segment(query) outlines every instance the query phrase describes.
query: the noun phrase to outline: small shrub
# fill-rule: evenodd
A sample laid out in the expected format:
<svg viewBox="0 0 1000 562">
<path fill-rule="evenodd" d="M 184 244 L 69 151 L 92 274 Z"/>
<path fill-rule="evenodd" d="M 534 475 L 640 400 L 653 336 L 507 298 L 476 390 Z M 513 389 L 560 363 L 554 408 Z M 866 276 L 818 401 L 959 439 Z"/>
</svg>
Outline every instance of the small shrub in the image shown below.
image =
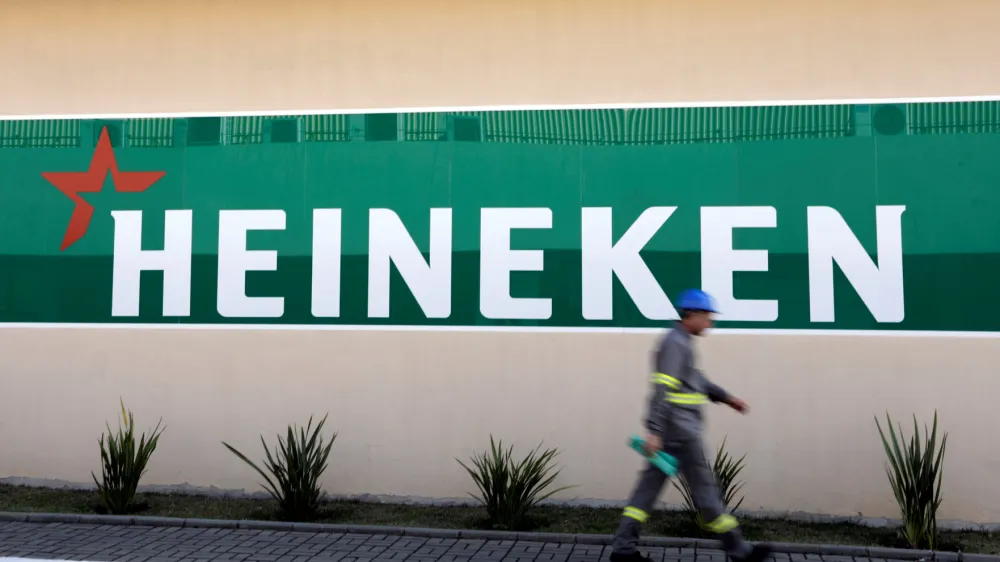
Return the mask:
<svg viewBox="0 0 1000 562">
<path fill-rule="evenodd" d="M 744 461 L 746 454 L 737 459 L 731 456 L 725 449 L 726 438 L 725 437 L 717 450 L 713 465 L 713 473 L 722 497 L 724 510 L 728 512 L 738 509 L 746 497 L 742 495 L 737 502 L 732 504 L 736 496 L 746 483 L 736 479 L 745 467 Z M 687 483 L 682 479 L 678 479 L 681 485 L 677 486 L 683 497 L 687 511 L 691 514 L 695 522 L 703 530 L 707 524 L 694 503 L 691 491 Z"/>
<path fill-rule="evenodd" d="M 304 521 L 316 517 L 323 493 L 319 485 L 320 478 L 327 468 L 330 451 L 337 436 L 336 431 L 326 444 L 320 433 L 327 419 L 325 415 L 313 430 L 311 416 L 305 428 L 288 427 L 285 440 L 278 434 L 278 443 L 272 455 L 262 435 L 261 440 L 266 456 L 264 463 L 265 472 L 246 456 L 227 443 L 223 442 L 225 447 L 261 475 L 266 482 L 261 484 L 278 503 L 280 516 L 291 521 Z"/>
<path fill-rule="evenodd" d="M 136 508 L 135 498 L 139 482 L 157 445 L 160 436 L 165 428 L 161 429 L 159 421 L 148 438 L 144 432 L 136 445 L 133 414 L 125 409 L 121 399 L 121 417 L 117 434 L 113 434 L 109 426 L 107 435 L 102 435 L 99 441 L 102 465 L 102 477 L 100 482 L 92 471 L 92 477 L 96 485 L 103 509 L 110 514 L 125 514 L 133 512 Z"/>
<path fill-rule="evenodd" d="M 943 433 L 938 449 L 937 434 L 937 412 L 935 411 L 932 428 L 928 433 L 926 424 L 922 446 L 917 421 L 914 415 L 914 432 L 906 446 L 902 445 L 903 435 L 901 424 L 898 437 L 887 412 L 888 440 L 876 416 L 876 422 L 887 457 L 885 470 L 901 513 L 903 526 L 902 531 L 903 539 L 913 548 L 935 549 L 937 541 L 937 511 L 942 501 L 941 490 L 943 472 L 942 467 L 948 433 Z"/>
<path fill-rule="evenodd" d="M 490 439 L 490 450 L 472 457 L 472 469 L 460 460 L 455 459 L 468 473 L 479 489 L 479 495 L 468 493 L 486 508 L 488 519 L 494 529 L 516 530 L 526 523 L 526 517 L 534 506 L 556 493 L 574 487 L 567 486 L 547 491 L 562 470 L 554 470 L 553 461 L 559 452 L 554 448 L 541 451 L 541 444 L 519 461 L 512 460 L 512 446 L 503 451 L 502 442 L 495 442 L 491 434 Z"/>
</svg>

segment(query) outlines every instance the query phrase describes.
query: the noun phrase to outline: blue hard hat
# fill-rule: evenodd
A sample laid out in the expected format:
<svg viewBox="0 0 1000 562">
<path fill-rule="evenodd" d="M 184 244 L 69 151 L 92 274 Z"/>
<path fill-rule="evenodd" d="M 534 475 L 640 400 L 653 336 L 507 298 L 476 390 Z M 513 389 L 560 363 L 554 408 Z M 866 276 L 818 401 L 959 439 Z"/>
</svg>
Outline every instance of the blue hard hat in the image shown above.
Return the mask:
<svg viewBox="0 0 1000 562">
<path fill-rule="evenodd" d="M 680 294 L 676 305 L 679 310 L 685 310 L 706 311 L 714 313 L 718 313 L 714 299 L 707 293 L 699 289 L 687 289 Z"/>
</svg>

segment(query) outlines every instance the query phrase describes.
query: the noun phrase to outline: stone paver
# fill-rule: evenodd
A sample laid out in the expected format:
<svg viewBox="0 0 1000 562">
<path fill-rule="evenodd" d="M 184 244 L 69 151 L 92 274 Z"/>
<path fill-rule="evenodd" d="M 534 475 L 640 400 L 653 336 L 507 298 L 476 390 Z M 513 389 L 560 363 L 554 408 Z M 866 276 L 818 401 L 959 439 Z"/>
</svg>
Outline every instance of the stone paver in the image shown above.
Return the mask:
<svg viewBox="0 0 1000 562">
<path fill-rule="evenodd" d="M 165 526 L 107 525 L 65 523 L 0 522 L 0 557 L 136 562 L 510 562 L 600 562 L 606 560 L 611 547 L 601 545 L 516 541 L 452 539 L 353 533 L 304 532 Z M 649 547 L 642 549 L 657 562 L 726 562 L 722 552 L 709 549 Z M 813 562 L 873 562 L 872 558 L 834 556 L 777 554 L 774 562 L 792 562 L 798 560 Z"/>
</svg>

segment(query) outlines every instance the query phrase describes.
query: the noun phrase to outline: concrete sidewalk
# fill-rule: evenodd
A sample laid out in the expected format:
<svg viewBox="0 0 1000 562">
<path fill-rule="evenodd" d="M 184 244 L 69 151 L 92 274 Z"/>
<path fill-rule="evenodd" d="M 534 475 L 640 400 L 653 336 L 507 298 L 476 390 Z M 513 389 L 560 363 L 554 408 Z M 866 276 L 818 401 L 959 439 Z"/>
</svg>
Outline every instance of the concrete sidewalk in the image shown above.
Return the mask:
<svg viewBox="0 0 1000 562">
<path fill-rule="evenodd" d="M 183 561 L 320 562 L 374 562 L 378 561 L 435 562 L 597 562 L 606 560 L 611 548 L 605 544 L 610 537 L 597 536 L 588 541 L 586 536 L 534 536 L 529 538 L 550 540 L 491 540 L 490 533 L 424 529 L 387 529 L 382 534 L 372 527 L 370 532 L 332 532 L 319 526 L 287 525 L 288 530 L 222 528 L 235 522 L 165 520 L 145 524 L 0 521 L 0 557 L 58 560 L 153 562 Z M 787 545 L 775 556 L 776 562 L 885 562 L 908 559 L 974 562 L 998 562 L 1000 557 L 900 551 L 898 559 L 879 556 L 890 551 L 857 547 L 813 547 L 801 545 Z M 654 539 L 646 542 L 659 546 L 647 546 L 642 549 L 658 562 L 726 562 L 726 557 L 710 542 L 677 540 L 672 547 L 670 539 Z M 82 516 L 48 516 L 54 519 Z M 822 554 L 823 550 L 842 554 Z"/>
</svg>

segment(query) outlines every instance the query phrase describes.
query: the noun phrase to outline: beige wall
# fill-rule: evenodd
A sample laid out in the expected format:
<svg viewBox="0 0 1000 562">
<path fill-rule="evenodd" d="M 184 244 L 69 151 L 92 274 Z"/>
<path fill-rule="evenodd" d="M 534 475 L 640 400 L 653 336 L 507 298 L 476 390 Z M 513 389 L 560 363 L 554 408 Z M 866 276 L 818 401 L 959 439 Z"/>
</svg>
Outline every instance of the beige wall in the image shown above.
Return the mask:
<svg viewBox="0 0 1000 562">
<path fill-rule="evenodd" d="M 505 104 L 795 99 L 979 95 L 999 94 L 1000 75 L 991 71 L 1000 52 L 1000 38 L 985 22 L 996 21 L 1000 8 L 993 0 L 710 0 L 177 0 L 4 0 L 0 5 L 0 65 L 4 74 L 0 111 L 15 114 L 370 108 Z"/>
<path fill-rule="evenodd" d="M 653 335 L 378 332 L 207 331 L 30 329 L 0 331 L 0 370 L 3 374 L 0 474 L 84 481 L 97 466 L 96 438 L 115 414 L 120 394 L 145 428 L 162 416 L 169 426 L 147 483 L 255 488 L 256 476 L 223 449 L 220 439 L 259 455 L 259 433 L 272 436 L 288 423 L 330 411 L 330 426 L 340 432 L 326 484 L 331 492 L 459 497 L 472 488 L 454 459 L 487 447 L 490 432 L 525 449 L 541 441 L 564 448 L 565 482 L 581 486 L 563 497 L 621 499 L 627 494 L 638 465 L 623 439 L 639 427 Z M 950 432 L 943 517 L 985 521 L 1000 521 L 1000 497 L 993 480 L 1000 462 L 1000 444 L 988 434 L 1000 385 L 992 374 L 1000 339 L 714 335 L 701 342 L 705 368 L 721 384 L 748 400 L 755 409 L 746 419 L 720 407 L 710 411 L 710 447 L 728 433 L 732 450 L 748 453 L 747 508 L 884 516 L 893 514 L 892 498 L 881 469 L 882 452 L 872 415 L 883 413 L 929 419 L 936 407 Z M 666 499 L 680 501 L 675 490 Z"/>
<path fill-rule="evenodd" d="M 982 23 L 1000 17 L 1000 6 L 989 0 L 912 0 L 718 1 L 475 0 L 456 1 L 260 1 L 7 0 L 0 5 L 0 111 L 19 114 L 328 109 L 508 104 L 915 97 L 1000 94 L 1000 74 L 990 71 L 1000 50 L 1000 37 Z M 222 438 L 258 453 L 256 436 L 327 411 L 340 436 L 325 484 L 331 492 L 459 496 L 471 487 L 453 458 L 486 447 L 489 431 L 526 448 L 542 439 L 565 450 L 565 482 L 581 485 L 568 496 L 620 499 L 627 493 L 638 465 L 622 439 L 637 428 L 645 391 L 650 335 L 381 332 L 202 331 L 13 329 L 0 332 L 0 412 L 0 475 L 87 481 L 97 463 L 96 438 L 115 413 L 120 394 L 145 427 L 163 415 L 168 430 L 149 474 L 148 483 L 254 488 L 256 478 L 221 447 Z M 710 444 L 728 432 L 733 450 L 748 452 L 747 507 L 875 516 L 895 514 L 872 416 L 883 411 L 928 419 L 936 407 L 951 432 L 942 517 L 1000 522 L 1000 490 L 993 477 L 1000 466 L 1000 441 L 990 437 L 1000 339 L 714 335 L 702 343 L 707 371 L 756 407 L 746 420 L 722 409 L 711 411 Z"/>
</svg>

